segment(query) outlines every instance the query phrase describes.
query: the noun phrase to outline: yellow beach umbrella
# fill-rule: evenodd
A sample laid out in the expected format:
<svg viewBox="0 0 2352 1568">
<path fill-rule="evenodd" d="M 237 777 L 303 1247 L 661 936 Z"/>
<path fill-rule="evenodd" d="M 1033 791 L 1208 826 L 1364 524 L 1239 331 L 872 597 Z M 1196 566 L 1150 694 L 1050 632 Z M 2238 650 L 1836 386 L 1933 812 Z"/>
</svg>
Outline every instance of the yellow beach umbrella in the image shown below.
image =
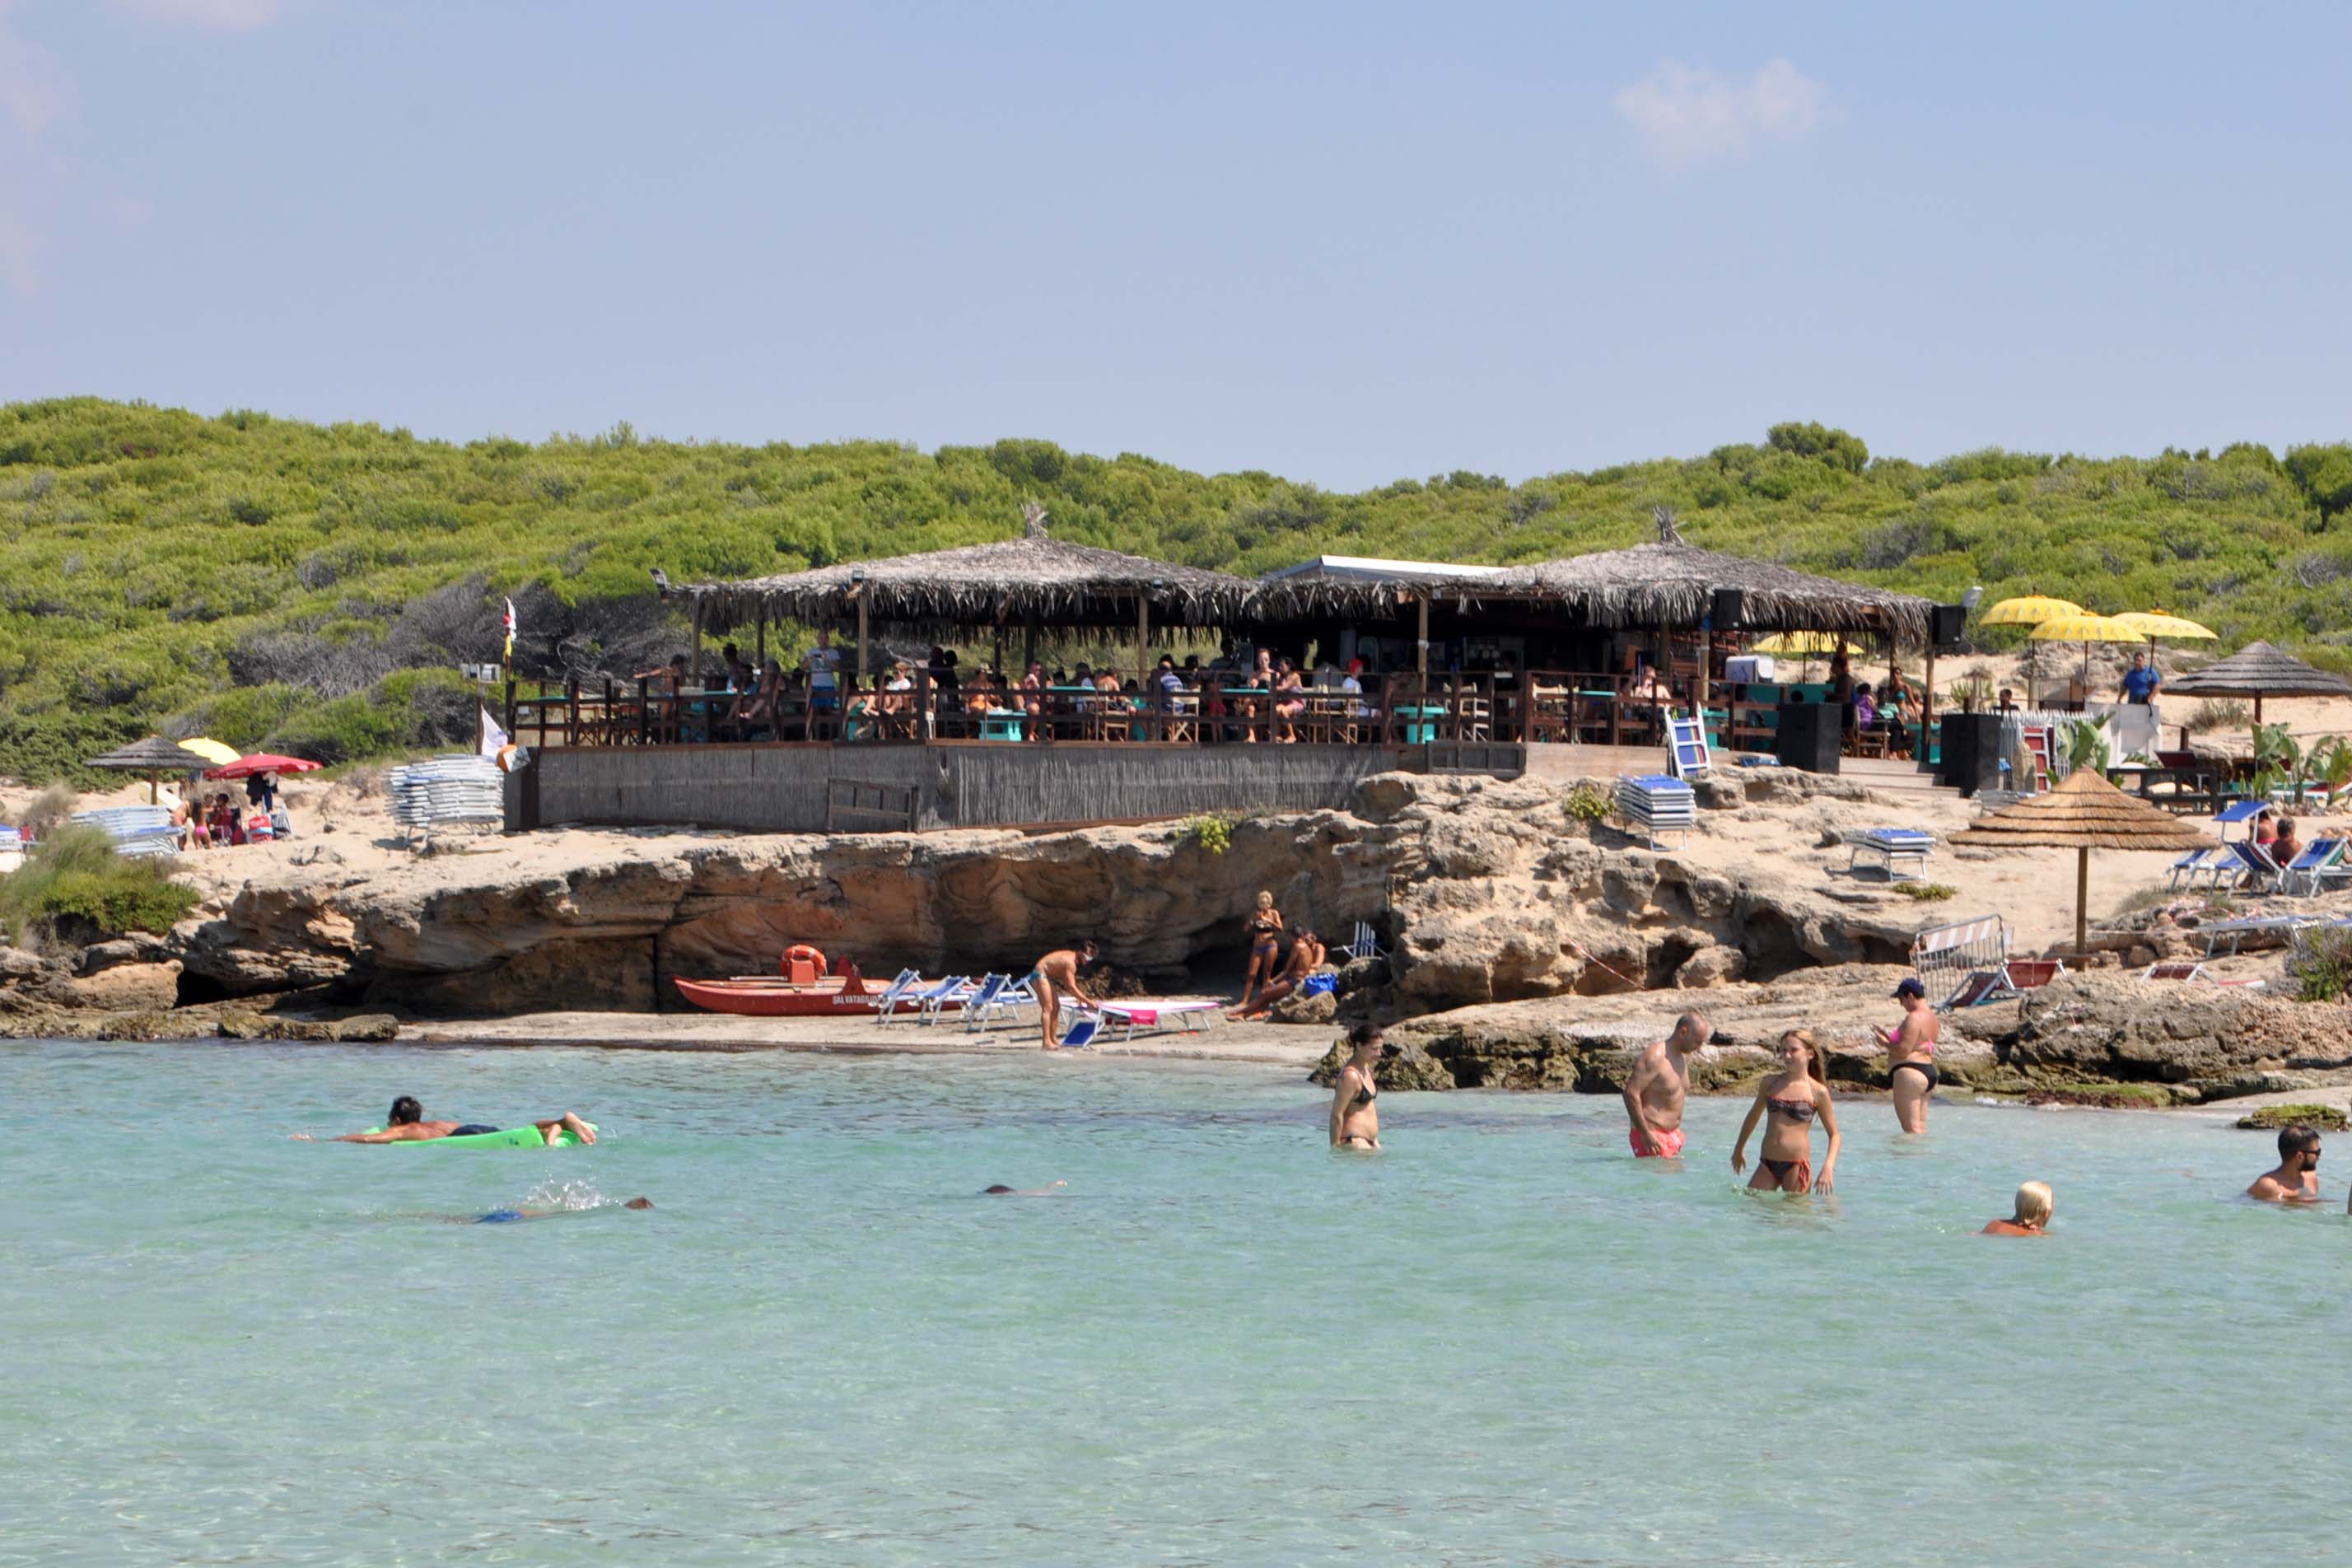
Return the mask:
<svg viewBox="0 0 2352 1568">
<path fill-rule="evenodd" d="M 1862 646 L 1834 634 L 1816 631 L 1796 631 L 1772 634 L 1752 644 L 1755 652 L 1776 655 L 1791 654 L 1808 655 L 1843 652 L 1850 656 L 1865 652 Z"/>
<path fill-rule="evenodd" d="M 195 752 L 215 766 L 225 765 L 236 760 L 242 754 L 235 748 L 207 737 L 199 737 L 182 741 L 177 743 L 184 749 Z"/>
<path fill-rule="evenodd" d="M 1833 633 L 1812 630 L 1800 630 L 1772 634 L 1750 645 L 1755 652 L 1778 656 L 1797 655 L 1804 659 L 1804 674 L 1809 679 L 1811 660 L 1817 654 L 1843 652 L 1850 657 L 1865 651 L 1861 646 Z"/>
<path fill-rule="evenodd" d="M 2152 641 L 2158 638 L 2213 640 L 2218 634 L 2198 623 L 2157 610 L 2143 612 L 2124 612 L 2110 618 L 2133 627 Z"/>
<path fill-rule="evenodd" d="M 2038 626 L 2052 619 L 2084 614 L 2083 607 L 2071 601 L 2036 595 L 2002 599 L 1975 616 L 1979 626 Z"/>
<path fill-rule="evenodd" d="M 2147 639 L 2144 634 L 2119 618 L 2086 612 L 2041 622 L 2030 635 L 2031 641 L 2064 641 L 2084 643 L 2084 679 L 2087 684 L 2089 645 L 2094 642 L 2124 643 L 2145 643 Z"/>
<path fill-rule="evenodd" d="M 1979 613 L 1976 618 L 1979 626 L 2039 626 L 2053 619 L 2084 614 L 2083 606 L 2063 599 L 2033 594 L 2001 600 Z M 2028 708 L 2034 706 L 2034 684 L 2038 661 L 2038 651 L 2029 647 L 2027 666 Z"/>
</svg>

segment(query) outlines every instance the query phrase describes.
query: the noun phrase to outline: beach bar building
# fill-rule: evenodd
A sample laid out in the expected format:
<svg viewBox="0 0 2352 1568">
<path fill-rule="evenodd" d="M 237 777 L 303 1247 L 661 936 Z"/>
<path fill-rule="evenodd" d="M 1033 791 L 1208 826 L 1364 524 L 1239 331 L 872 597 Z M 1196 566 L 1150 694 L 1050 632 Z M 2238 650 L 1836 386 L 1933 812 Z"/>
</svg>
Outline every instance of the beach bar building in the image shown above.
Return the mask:
<svg viewBox="0 0 2352 1568">
<path fill-rule="evenodd" d="M 902 831 L 962 826 L 1042 826 L 1160 819 L 1213 811 L 1338 807 L 1365 776 L 1396 769 L 1574 777 L 1665 772 L 1664 716 L 1702 714 L 1718 746 L 1770 751 L 1781 705 L 1806 693 L 1740 651 L 1756 635 L 1809 633 L 1933 652 L 1930 601 L 1690 546 L 1663 522 L 1658 542 L 1511 568 L 1327 556 L 1253 580 L 1053 538 L 1034 506 L 1022 538 L 746 580 L 682 585 L 691 644 L 675 677 L 507 693 L 507 729 L 531 759 L 509 779 L 509 825 L 698 826 L 753 831 Z M 803 642 L 769 651 L 772 628 L 824 627 L 833 648 L 812 660 Z M 709 653 L 724 639 L 766 673 L 756 682 L 714 671 Z M 1080 648 L 1098 660 L 1080 677 L 1061 667 Z"/>
</svg>

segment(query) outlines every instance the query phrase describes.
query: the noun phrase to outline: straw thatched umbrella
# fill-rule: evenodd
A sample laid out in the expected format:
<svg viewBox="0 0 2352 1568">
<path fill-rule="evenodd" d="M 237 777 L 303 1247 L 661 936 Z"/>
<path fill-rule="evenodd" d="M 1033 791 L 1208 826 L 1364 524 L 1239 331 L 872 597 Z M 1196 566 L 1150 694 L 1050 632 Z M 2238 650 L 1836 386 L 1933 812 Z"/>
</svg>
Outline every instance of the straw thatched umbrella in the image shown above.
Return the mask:
<svg viewBox="0 0 2352 1568">
<path fill-rule="evenodd" d="M 2257 641 L 2231 655 L 2178 678 L 2165 688 L 2168 695 L 2207 697 L 2236 696 L 2252 698 L 2254 722 L 2261 723 L 2263 696 L 2352 696 L 2352 680 L 2315 668 L 2264 641 Z"/>
<path fill-rule="evenodd" d="M 924 637 L 981 626 L 1038 626 L 1135 628 L 1139 642 L 1155 627 L 1219 627 L 1237 623 L 1268 594 L 1263 585 L 1235 576 L 1053 538 L 1045 529 L 1044 510 L 1031 503 L 1023 537 L 883 559 L 839 563 L 798 573 L 684 586 L 698 628 L 730 626 L 751 618 L 791 618 L 819 626 L 855 621 L 862 643 L 871 623 Z M 1317 590 L 1304 587 L 1276 591 L 1285 602 Z"/>
<path fill-rule="evenodd" d="M 1927 641 L 1933 600 L 1800 572 L 1785 566 L 1676 542 L 1657 542 L 1525 565 L 1483 580 L 1473 590 L 1481 598 L 1552 598 L 1592 626 L 1613 627 L 1695 626 L 1711 612 L 1716 589 L 1739 589 L 1743 595 L 1742 626 L 1753 630 L 1855 633 Z"/>
<path fill-rule="evenodd" d="M 2077 953 L 2087 951 L 2087 893 L 2089 853 L 2094 848 L 2175 851 L 2217 847 L 2215 837 L 2122 792 L 2091 769 L 2078 769 L 2054 788 L 1988 814 L 1950 837 L 1952 844 L 1995 848 L 2050 847 L 2075 848 L 2078 854 L 2075 944 Z"/>
<path fill-rule="evenodd" d="M 208 764 L 205 757 L 162 737 L 151 737 L 86 761 L 86 766 L 111 771 L 120 771 L 145 776 L 151 786 L 151 804 L 158 800 L 158 781 L 162 776 L 198 773 Z"/>
</svg>

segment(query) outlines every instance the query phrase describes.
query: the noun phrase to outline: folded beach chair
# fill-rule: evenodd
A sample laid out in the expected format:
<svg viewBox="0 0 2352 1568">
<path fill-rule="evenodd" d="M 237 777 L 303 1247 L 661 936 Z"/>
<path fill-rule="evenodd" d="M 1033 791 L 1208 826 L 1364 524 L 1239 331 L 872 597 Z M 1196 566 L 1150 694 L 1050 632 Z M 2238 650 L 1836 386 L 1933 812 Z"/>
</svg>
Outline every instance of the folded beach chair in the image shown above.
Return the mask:
<svg viewBox="0 0 2352 1568">
<path fill-rule="evenodd" d="M 1675 777 L 1688 780 L 1710 776 L 1713 763 L 1703 719 L 1696 716 L 1687 719 L 1670 716 L 1665 721 L 1668 741 L 1670 774 Z"/>
<path fill-rule="evenodd" d="M 911 988 L 901 994 L 897 1005 L 903 1007 L 911 1004 L 915 1016 L 921 1017 L 942 998 L 955 994 L 960 988 L 969 986 L 971 983 L 969 976 L 957 975 L 945 978 L 930 986 Z M 887 1012 L 877 1015 L 877 1023 L 887 1023 L 892 1015 Z"/>
<path fill-rule="evenodd" d="M 987 975 L 963 1007 L 966 1031 L 979 1030 L 1001 1015 L 1008 1018 L 1016 1017 L 1020 1006 L 1035 1005 L 1036 998 L 1026 976 L 1017 983 L 1008 975 Z"/>
<path fill-rule="evenodd" d="M 2346 841 L 2341 838 L 2315 838 L 2280 871 L 2279 889 L 2285 893 L 2316 894 L 2321 889 L 2323 878 L 2341 866 L 2346 851 Z"/>
<path fill-rule="evenodd" d="M 1102 1026 L 1102 1021 L 1098 1016 L 1089 1014 L 1079 1014 L 1074 1016 L 1060 1042 L 1063 1049 L 1097 1049 L 1097 1037 Z"/>
<path fill-rule="evenodd" d="M 2200 962 L 2161 962 L 2151 964 L 2144 973 L 2142 978 L 2148 981 L 2189 981 L 2204 979 L 2204 964 Z"/>
<path fill-rule="evenodd" d="M 2019 991 L 2011 975 L 2010 942 L 2003 917 L 1994 914 L 1922 930 L 1914 937 L 1912 963 L 1931 997 L 1942 991 L 1944 998 L 1934 1005 L 1939 1013 L 2015 997 Z"/>
<path fill-rule="evenodd" d="M 1342 950 L 1349 959 L 1360 959 L 1388 956 L 1386 951 L 1378 945 L 1375 933 L 1370 922 L 1356 921 L 1353 940 Z"/>
<path fill-rule="evenodd" d="M 1885 827 L 1873 828 L 1848 841 L 1850 849 L 1849 871 L 1856 870 L 1860 858 L 1870 858 L 1885 872 L 1889 881 L 1924 879 L 1934 836 L 1927 831 L 1910 828 Z"/>
</svg>

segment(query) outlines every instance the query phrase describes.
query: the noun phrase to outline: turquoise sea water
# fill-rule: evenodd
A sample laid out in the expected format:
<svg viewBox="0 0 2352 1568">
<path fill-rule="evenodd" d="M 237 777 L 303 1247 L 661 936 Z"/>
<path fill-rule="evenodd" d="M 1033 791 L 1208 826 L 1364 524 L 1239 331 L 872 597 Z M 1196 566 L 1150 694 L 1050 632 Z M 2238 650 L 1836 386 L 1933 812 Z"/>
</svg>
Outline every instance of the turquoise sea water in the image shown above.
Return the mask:
<svg viewBox="0 0 2352 1568">
<path fill-rule="evenodd" d="M 1726 1163 L 1738 1105 L 1695 1104 L 1685 1168 L 1631 1161 L 1615 1100 L 1465 1094 L 1384 1098 L 1384 1154 L 1336 1156 L 1322 1146 L 1326 1097 L 1283 1073 L 1179 1063 L 341 1047 L 55 1045 L 0 1050 L 0 1564 L 921 1563 L 1781 1564 L 2318 1563 L 2352 1562 L 2341 1331 L 2352 1230 L 2341 1211 L 2276 1213 L 2230 1198 L 2268 1163 L 2269 1140 L 2193 1121 L 1937 1107 L 1930 1137 L 1900 1149 L 1884 1104 L 1843 1106 L 1850 1140 L 1834 1200 L 1748 1198 Z M 285 1133 L 371 1126 L 395 1093 L 493 1123 L 577 1108 L 604 1130 L 595 1149 L 509 1153 L 299 1144 Z M 2029 1175 L 2057 1187 L 2056 1235 L 2035 1243 L 1973 1237 Z M 540 1197 L 653 1196 L 655 1213 L 603 1208 L 535 1224 L 447 1222 Z M 980 1186 L 1059 1179 L 1066 1198 L 982 1199 Z"/>
</svg>

